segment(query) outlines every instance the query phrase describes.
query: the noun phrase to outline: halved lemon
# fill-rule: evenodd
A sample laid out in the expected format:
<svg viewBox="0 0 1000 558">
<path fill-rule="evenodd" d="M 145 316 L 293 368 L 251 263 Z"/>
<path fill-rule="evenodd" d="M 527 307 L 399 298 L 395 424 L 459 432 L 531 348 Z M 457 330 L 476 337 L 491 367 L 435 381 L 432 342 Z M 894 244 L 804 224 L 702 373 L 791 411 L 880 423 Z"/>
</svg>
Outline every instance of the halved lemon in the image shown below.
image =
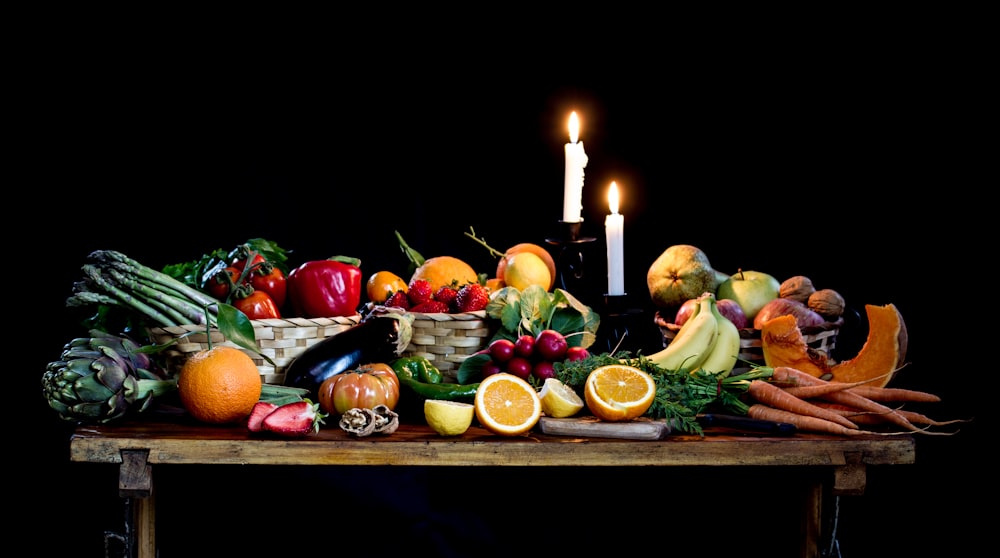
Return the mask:
<svg viewBox="0 0 1000 558">
<path fill-rule="evenodd" d="M 571 417 L 583 409 L 585 403 L 574 390 L 556 378 L 547 378 L 538 394 L 541 401 L 542 409 L 546 416 L 557 418 Z"/>
<path fill-rule="evenodd" d="M 584 398 L 589 411 L 602 420 L 609 421 L 623 421 L 635 419 L 643 415 L 653 403 L 656 391 L 655 381 L 649 374 L 637 368 L 627 365 L 613 364 L 597 368 L 590 372 L 585 383 Z"/>
<path fill-rule="evenodd" d="M 539 395 L 527 381 L 510 373 L 502 372 L 488 376 L 480 382 L 475 395 L 474 404 L 476 417 L 483 427 L 495 434 L 512 436 L 524 434 L 532 429 L 540 419 L 542 410 Z"/>
<path fill-rule="evenodd" d="M 429 426 L 438 434 L 444 436 L 454 436 L 463 434 L 469 427 L 474 417 L 474 408 L 473 404 L 444 400 L 427 399 L 424 403 L 424 416 Z"/>
</svg>

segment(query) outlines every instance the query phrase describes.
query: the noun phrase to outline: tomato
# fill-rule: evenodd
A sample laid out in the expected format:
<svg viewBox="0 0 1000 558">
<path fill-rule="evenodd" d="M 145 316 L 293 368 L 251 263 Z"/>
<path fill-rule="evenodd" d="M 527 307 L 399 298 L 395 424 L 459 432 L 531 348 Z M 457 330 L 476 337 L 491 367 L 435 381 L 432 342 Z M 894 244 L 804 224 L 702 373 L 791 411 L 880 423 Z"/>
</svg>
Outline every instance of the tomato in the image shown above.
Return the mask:
<svg viewBox="0 0 1000 558">
<path fill-rule="evenodd" d="M 239 272 L 243 271 L 246 264 L 246 256 L 240 256 L 238 255 L 231 260 L 230 265 L 236 268 Z M 252 262 L 252 266 L 256 267 L 268 261 L 259 253 L 255 253 Z"/>
<path fill-rule="evenodd" d="M 251 276 L 250 281 L 251 286 L 256 290 L 265 292 L 270 295 L 276 305 L 279 309 L 283 307 L 286 299 L 287 286 L 286 275 L 277 267 L 269 264 L 266 266 L 262 266 L 254 270 Z M 265 267 L 271 267 L 270 272 L 264 273 Z"/>
<path fill-rule="evenodd" d="M 221 301 L 226 301 L 232 287 L 238 282 L 240 275 L 240 270 L 234 267 L 227 267 L 221 270 L 212 277 L 208 282 L 206 287 L 210 295 Z M 228 280 L 226 276 L 228 273 Z"/>
<path fill-rule="evenodd" d="M 370 301 L 377 304 L 382 304 L 392 295 L 399 291 L 408 292 L 408 284 L 400 277 L 390 271 L 383 270 L 376 272 L 369 277 L 366 284 L 366 293 Z"/>
<path fill-rule="evenodd" d="M 398 402 L 400 391 L 399 379 L 392 367 L 386 363 L 367 363 L 328 378 L 322 382 L 318 390 L 318 398 L 320 407 L 325 413 L 341 415 L 353 408 L 365 408 L 372 409 L 379 405 L 384 405 L 392 411 Z"/>
<path fill-rule="evenodd" d="M 231 302 L 232 305 L 242 312 L 251 320 L 264 319 L 275 319 L 281 317 L 279 309 L 272 298 L 266 292 L 255 290 L 244 298 L 234 298 Z"/>
</svg>

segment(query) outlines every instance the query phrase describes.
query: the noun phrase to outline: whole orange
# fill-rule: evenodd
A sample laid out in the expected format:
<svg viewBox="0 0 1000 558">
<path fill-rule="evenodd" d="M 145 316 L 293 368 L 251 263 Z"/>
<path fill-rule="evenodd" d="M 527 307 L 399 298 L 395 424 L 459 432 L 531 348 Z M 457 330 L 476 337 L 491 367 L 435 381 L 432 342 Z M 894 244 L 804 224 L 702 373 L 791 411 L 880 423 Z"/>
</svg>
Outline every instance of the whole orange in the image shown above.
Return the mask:
<svg viewBox="0 0 1000 558">
<path fill-rule="evenodd" d="M 530 252 L 541 258 L 546 265 L 548 269 L 551 280 L 546 290 L 551 291 L 555 284 L 557 273 L 555 262 L 548 250 L 541 246 L 533 243 L 519 243 L 509 248 L 499 260 L 496 272 L 496 277 L 501 281 L 505 281 L 505 276 L 506 268 L 509 262 L 509 257 L 522 252 Z"/>
<path fill-rule="evenodd" d="M 209 349 L 196 352 L 181 367 L 177 381 L 178 395 L 185 410 L 195 419 L 202 422 L 220 424 L 237 422 L 248 417 L 254 405 L 260 398 L 262 383 L 260 372 L 250 356 L 241 350 L 230 346 L 217 345 Z"/>
<path fill-rule="evenodd" d="M 478 283 L 478 276 L 474 269 L 466 262 L 458 258 L 450 256 L 436 256 L 425 260 L 414 272 L 409 283 L 415 280 L 420 279 L 428 281 L 432 287 L 432 292 L 436 292 L 441 287 L 447 285 L 459 288 L 469 283 Z"/>
<path fill-rule="evenodd" d="M 390 271 L 382 270 L 372 274 L 367 281 L 366 286 L 366 293 L 370 301 L 379 304 L 383 303 L 392 295 L 399 291 L 407 292 L 408 288 L 407 284 L 401 277 Z"/>
</svg>

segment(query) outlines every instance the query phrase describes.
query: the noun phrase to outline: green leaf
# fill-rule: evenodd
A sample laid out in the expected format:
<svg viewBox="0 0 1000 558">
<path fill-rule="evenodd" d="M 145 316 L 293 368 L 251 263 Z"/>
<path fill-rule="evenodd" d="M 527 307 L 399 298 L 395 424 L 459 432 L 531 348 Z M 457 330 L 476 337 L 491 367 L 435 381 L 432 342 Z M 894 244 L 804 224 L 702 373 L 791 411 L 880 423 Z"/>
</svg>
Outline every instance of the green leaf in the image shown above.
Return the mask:
<svg viewBox="0 0 1000 558">
<path fill-rule="evenodd" d="M 268 356 L 260 353 L 256 343 L 254 330 L 250 319 L 242 312 L 233 306 L 223 303 L 219 303 L 219 309 L 217 319 L 219 331 L 224 335 L 226 339 L 241 347 L 254 352 L 259 355 L 271 365 L 276 365 Z"/>
<path fill-rule="evenodd" d="M 456 375 L 457 384 L 475 383 L 482 379 L 482 366 L 492 358 L 487 354 L 475 354 L 463 360 L 458 369 Z"/>
</svg>

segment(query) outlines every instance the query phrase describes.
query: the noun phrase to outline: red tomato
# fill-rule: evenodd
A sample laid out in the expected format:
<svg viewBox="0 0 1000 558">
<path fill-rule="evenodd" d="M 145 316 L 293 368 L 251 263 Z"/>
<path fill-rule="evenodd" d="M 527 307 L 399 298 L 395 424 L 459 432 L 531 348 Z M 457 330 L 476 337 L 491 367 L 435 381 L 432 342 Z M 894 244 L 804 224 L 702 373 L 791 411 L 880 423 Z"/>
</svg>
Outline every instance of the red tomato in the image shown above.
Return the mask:
<svg viewBox="0 0 1000 558">
<path fill-rule="evenodd" d="M 246 264 L 246 258 L 239 258 L 237 257 L 232 260 L 230 264 L 231 266 L 236 268 L 238 271 L 242 272 Z M 252 263 L 253 266 L 258 266 L 267 261 L 261 254 L 255 253 Z"/>
<path fill-rule="evenodd" d="M 240 276 L 240 270 L 234 267 L 227 267 L 220 271 L 208 281 L 206 287 L 210 295 L 221 301 L 226 301 L 232 286 L 236 284 Z M 228 274 L 228 281 L 226 276 Z"/>
<path fill-rule="evenodd" d="M 257 291 L 263 291 L 270 295 L 276 305 L 279 309 L 283 307 L 286 299 L 286 278 L 283 272 L 277 267 L 269 264 L 268 266 L 261 266 L 253 271 L 250 280 L 251 286 Z M 267 267 L 271 267 L 270 273 L 262 273 Z"/>
<path fill-rule="evenodd" d="M 391 410 L 395 408 L 399 398 L 400 386 L 398 378 L 394 370 L 387 363 L 368 363 L 332 376 L 323 381 L 318 390 L 318 398 L 320 407 L 325 413 L 341 415 L 353 408 L 366 408 L 371 409 L 379 405 L 385 405 Z"/>
<path fill-rule="evenodd" d="M 251 320 L 281 318 L 280 312 L 273 299 L 266 292 L 255 290 L 247 296 L 243 298 L 234 298 L 231 302 L 232 305 L 242 312 Z"/>
</svg>

